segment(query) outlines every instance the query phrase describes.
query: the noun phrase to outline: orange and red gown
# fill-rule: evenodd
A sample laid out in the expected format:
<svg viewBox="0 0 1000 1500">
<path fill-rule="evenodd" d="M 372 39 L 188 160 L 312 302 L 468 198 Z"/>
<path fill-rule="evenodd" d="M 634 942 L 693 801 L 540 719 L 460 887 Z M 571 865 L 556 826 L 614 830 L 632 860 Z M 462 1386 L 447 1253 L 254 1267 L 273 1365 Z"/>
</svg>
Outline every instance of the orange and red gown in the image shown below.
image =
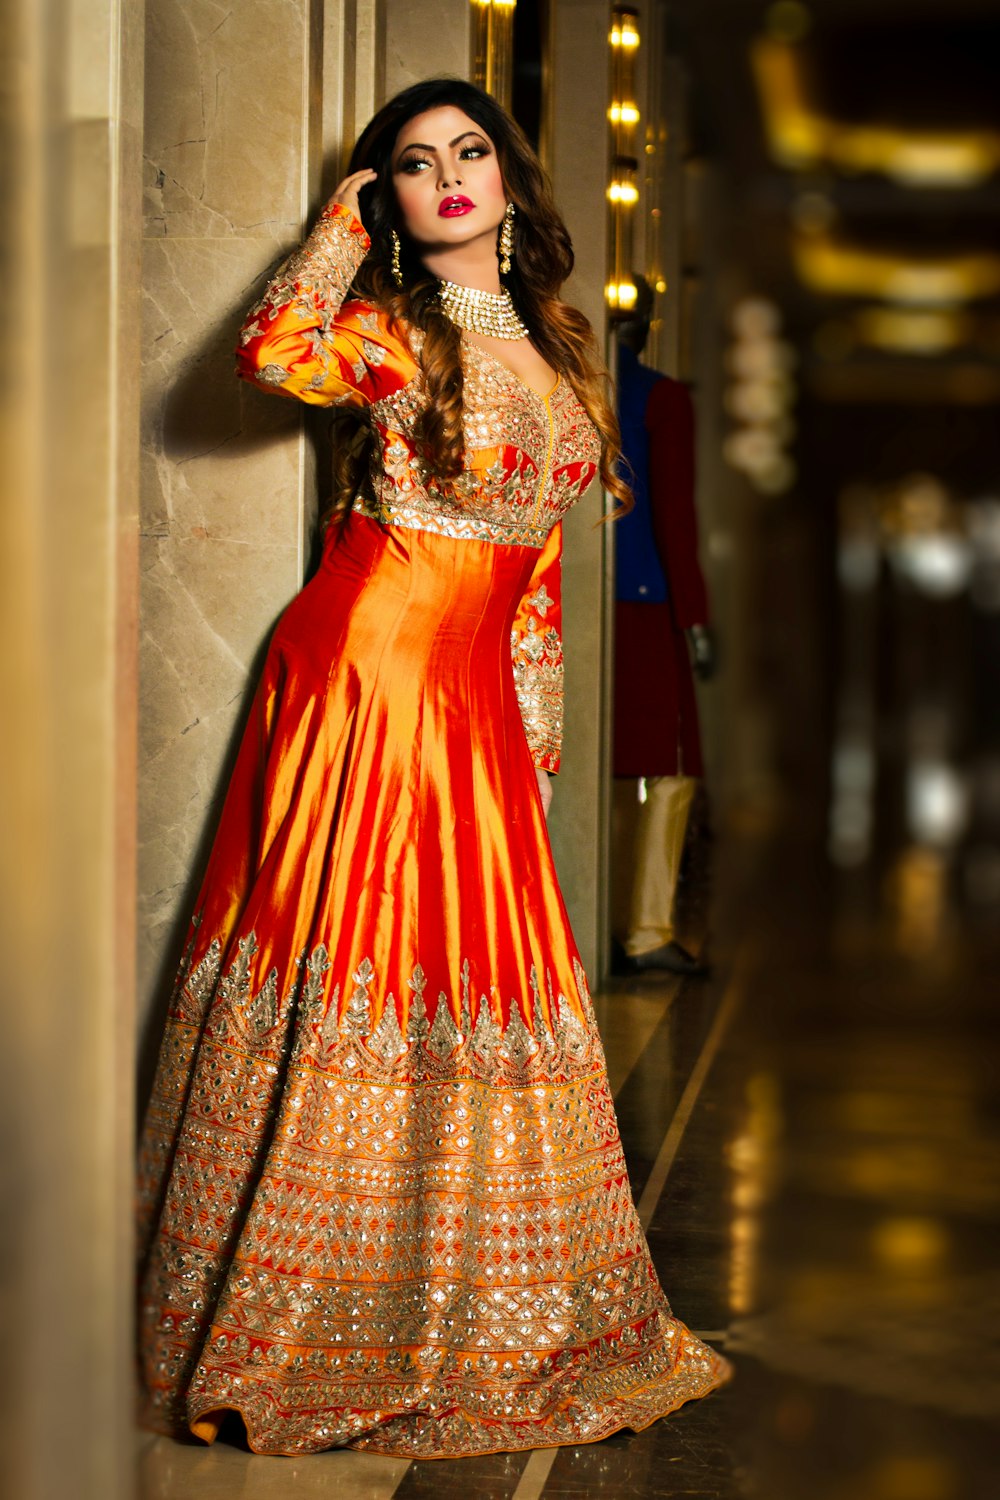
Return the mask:
<svg viewBox="0 0 1000 1500">
<path fill-rule="evenodd" d="M 317 404 L 357 404 L 376 436 L 371 491 L 327 537 L 320 569 L 284 613 L 274 632 L 198 900 L 171 1008 L 141 1148 L 141 1362 L 146 1423 L 161 1431 L 214 1437 L 225 1410 L 239 1412 L 255 1452 L 296 1454 L 342 1445 L 409 1457 L 452 1456 L 595 1440 L 623 1427 L 639 1428 L 728 1379 L 730 1365 L 673 1316 L 655 1274 L 632 1200 L 591 1001 L 556 880 L 534 767 L 557 769 L 561 728 L 560 519 L 594 479 L 599 439 L 566 378 L 543 398 L 472 341 L 463 340 L 465 471 L 449 486 L 427 478 L 412 433 L 423 399 L 416 330 L 392 329 L 383 310 L 345 296 L 369 242 L 349 212 L 332 206 L 269 286 L 243 327 L 238 372 L 259 385 Z"/>
</svg>

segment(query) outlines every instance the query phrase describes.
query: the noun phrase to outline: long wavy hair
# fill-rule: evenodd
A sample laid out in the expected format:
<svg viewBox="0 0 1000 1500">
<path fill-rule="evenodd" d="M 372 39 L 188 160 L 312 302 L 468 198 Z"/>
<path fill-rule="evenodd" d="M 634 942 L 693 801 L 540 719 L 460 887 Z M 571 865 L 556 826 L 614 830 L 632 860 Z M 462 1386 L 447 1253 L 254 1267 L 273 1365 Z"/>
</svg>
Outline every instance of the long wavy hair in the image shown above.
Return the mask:
<svg viewBox="0 0 1000 1500">
<path fill-rule="evenodd" d="M 400 131 L 411 118 L 437 107 L 455 106 L 473 120 L 493 141 L 506 194 L 515 205 L 513 266 L 504 280 L 534 344 L 547 362 L 569 382 L 601 436 L 601 481 L 617 501 L 616 514 L 632 507 L 631 491 L 619 473 L 620 439 L 608 375 L 590 324 L 581 312 L 561 300 L 560 291 L 575 264 L 571 241 L 538 158 L 520 127 L 490 95 L 464 80 L 444 77 L 423 81 L 400 92 L 377 112 L 356 142 L 347 173 L 372 167 L 378 178 L 359 192 L 360 216 L 372 243 L 349 294 L 386 309 L 396 325 L 417 327 L 424 335 L 418 357 L 428 401 L 418 419 L 415 436 L 428 477 L 446 485 L 463 469 L 463 375 L 460 332 L 443 311 L 437 299 L 438 281 L 421 263 L 418 246 L 406 234 L 393 186 L 392 155 Z M 365 480 L 367 453 L 358 435 L 343 434 L 334 446 L 335 510 L 348 507 Z M 392 279 L 392 229 L 400 235 L 402 289 Z"/>
</svg>

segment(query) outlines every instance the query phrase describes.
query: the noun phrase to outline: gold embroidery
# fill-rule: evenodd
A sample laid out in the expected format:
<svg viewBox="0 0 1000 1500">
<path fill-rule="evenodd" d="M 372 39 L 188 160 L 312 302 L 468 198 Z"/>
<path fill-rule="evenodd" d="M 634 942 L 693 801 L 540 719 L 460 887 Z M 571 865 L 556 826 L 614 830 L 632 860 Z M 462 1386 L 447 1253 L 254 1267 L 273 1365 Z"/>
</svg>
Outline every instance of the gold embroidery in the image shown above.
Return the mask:
<svg viewBox="0 0 1000 1500">
<path fill-rule="evenodd" d="M 257 379 L 260 383 L 278 387 L 284 384 L 289 378 L 289 371 L 276 363 L 269 363 L 257 372 Z"/>
<path fill-rule="evenodd" d="M 549 609 L 555 602 L 548 593 L 546 586 L 543 582 L 538 589 L 527 601 L 530 607 L 536 611 L 544 619 Z"/>
<path fill-rule="evenodd" d="M 457 508 L 450 514 L 427 509 L 418 504 L 391 504 L 384 508 L 358 495 L 352 509 L 389 525 L 426 532 L 459 540 L 483 541 L 499 545 L 527 546 L 539 549 L 544 545 L 548 529 L 540 526 L 531 527 L 500 517 L 494 519 L 472 516 L 463 516 Z"/>
<path fill-rule="evenodd" d="M 339 308 L 360 263 L 367 251 L 367 236 L 356 232 L 357 221 L 345 211 L 333 209 L 321 214 L 313 230 L 301 247 L 291 254 L 279 268 L 262 302 L 254 312 L 282 297 L 282 306 L 308 299 L 311 304 L 308 310 L 311 316 L 318 304 L 329 310 Z"/>
<path fill-rule="evenodd" d="M 318 392 L 337 383 L 339 366 L 334 327 L 338 312 L 356 272 L 368 249 L 368 240 L 357 221 L 345 210 L 328 210 L 323 212 L 306 241 L 279 266 L 261 298 L 251 310 L 239 336 L 241 350 L 259 338 L 265 345 L 270 324 L 286 308 L 310 326 L 303 335 L 316 369 L 305 384 L 305 389 Z M 263 386 L 281 388 L 292 378 L 289 370 L 277 362 L 267 362 L 253 371 L 252 378 Z M 363 363 L 359 377 L 356 362 L 352 372 L 359 384 L 365 372 Z M 384 351 L 379 350 L 378 364 L 384 357 Z"/>
<path fill-rule="evenodd" d="M 512 631 L 511 644 L 516 692 L 527 738 L 536 763 L 548 757 L 558 757 L 562 742 L 564 669 L 561 637 L 553 628 L 540 627 L 530 615 L 524 633 Z"/>
<path fill-rule="evenodd" d="M 413 426 L 425 403 L 419 377 L 373 404 L 372 415 L 377 425 L 410 453 L 409 466 L 400 454 L 390 467 L 380 462 L 376 451 L 370 476 L 374 502 L 357 501 L 354 507 L 389 524 L 459 539 L 482 540 L 498 544 L 541 547 L 550 530 L 590 484 L 596 472 L 599 448 L 597 435 L 568 382 L 561 381 L 547 403 L 474 345 L 464 344 L 463 422 L 466 441 L 466 463 L 462 474 L 446 485 L 428 482 L 414 462 Z M 408 341 L 416 355 L 422 342 L 415 330 L 408 330 Z"/>
<path fill-rule="evenodd" d="M 344 1006 L 323 944 L 301 956 L 277 1013 L 285 1034 L 249 1027 L 237 1038 L 228 1020 L 277 989 L 253 976 L 257 941 L 248 933 L 222 975 L 214 940 L 196 966 L 186 954 L 181 990 L 170 1025 L 186 1032 L 213 963 L 217 992 L 193 1071 L 168 1062 L 158 1079 L 158 1097 L 189 1093 L 185 1124 L 172 1159 L 159 1227 L 144 1282 L 141 1315 L 148 1423 L 174 1433 L 207 1412 L 231 1406 L 242 1413 L 257 1451 L 307 1452 L 340 1444 L 404 1455 L 462 1454 L 593 1440 L 626 1425 L 638 1427 L 724 1382 L 730 1366 L 674 1318 L 655 1277 L 633 1205 L 585 979 L 577 962 L 572 1001 L 531 969 L 526 1010 L 513 1003 L 505 1026 L 463 962 L 455 998 L 441 994 L 429 1022 L 426 975 L 417 964 L 403 986 L 409 997 L 403 1023 L 368 959 L 358 962 Z M 155 1107 L 142 1158 L 166 1171 Z"/>
</svg>

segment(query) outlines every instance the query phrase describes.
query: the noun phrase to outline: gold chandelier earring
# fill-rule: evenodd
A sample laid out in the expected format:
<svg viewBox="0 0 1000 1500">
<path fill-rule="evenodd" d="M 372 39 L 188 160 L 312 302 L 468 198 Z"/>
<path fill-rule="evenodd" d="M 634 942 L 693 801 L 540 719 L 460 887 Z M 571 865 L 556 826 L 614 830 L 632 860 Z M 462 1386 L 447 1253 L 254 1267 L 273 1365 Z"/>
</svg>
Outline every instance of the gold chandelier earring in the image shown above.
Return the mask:
<svg viewBox="0 0 1000 1500">
<path fill-rule="evenodd" d="M 391 231 L 391 268 L 393 279 L 397 287 L 403 289 L 403 279 L 401 267 L 401 241 L 395 227 Z"/>
<path fill-rule="evenodd" d="M 500 274 L 504 276 L 509 275 L 512 268 L 515 206 L 511 200 L 507 205 L 502 221 L 498 247 L 499 265 Z"/>
</svg>

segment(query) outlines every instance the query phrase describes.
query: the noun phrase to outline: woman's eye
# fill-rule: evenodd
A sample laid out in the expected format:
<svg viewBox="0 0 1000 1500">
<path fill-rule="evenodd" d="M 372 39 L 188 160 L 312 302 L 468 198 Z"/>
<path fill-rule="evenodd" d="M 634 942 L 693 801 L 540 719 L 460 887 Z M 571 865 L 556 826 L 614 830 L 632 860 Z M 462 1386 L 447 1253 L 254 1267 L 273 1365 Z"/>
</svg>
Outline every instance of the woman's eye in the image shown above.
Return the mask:
<svg viewBox="0 0 1000 1500">
<path fill-rule="evenodd" d="M 410 156 L 400 163 L 397 171 L 415 176 L 433 165 L 428 159 Z M 490 148 L 483 144 L 465 146 L 461 149 L 459 154 L 460 160 L 473 160 L 490 155 Z"/>
</svg>

